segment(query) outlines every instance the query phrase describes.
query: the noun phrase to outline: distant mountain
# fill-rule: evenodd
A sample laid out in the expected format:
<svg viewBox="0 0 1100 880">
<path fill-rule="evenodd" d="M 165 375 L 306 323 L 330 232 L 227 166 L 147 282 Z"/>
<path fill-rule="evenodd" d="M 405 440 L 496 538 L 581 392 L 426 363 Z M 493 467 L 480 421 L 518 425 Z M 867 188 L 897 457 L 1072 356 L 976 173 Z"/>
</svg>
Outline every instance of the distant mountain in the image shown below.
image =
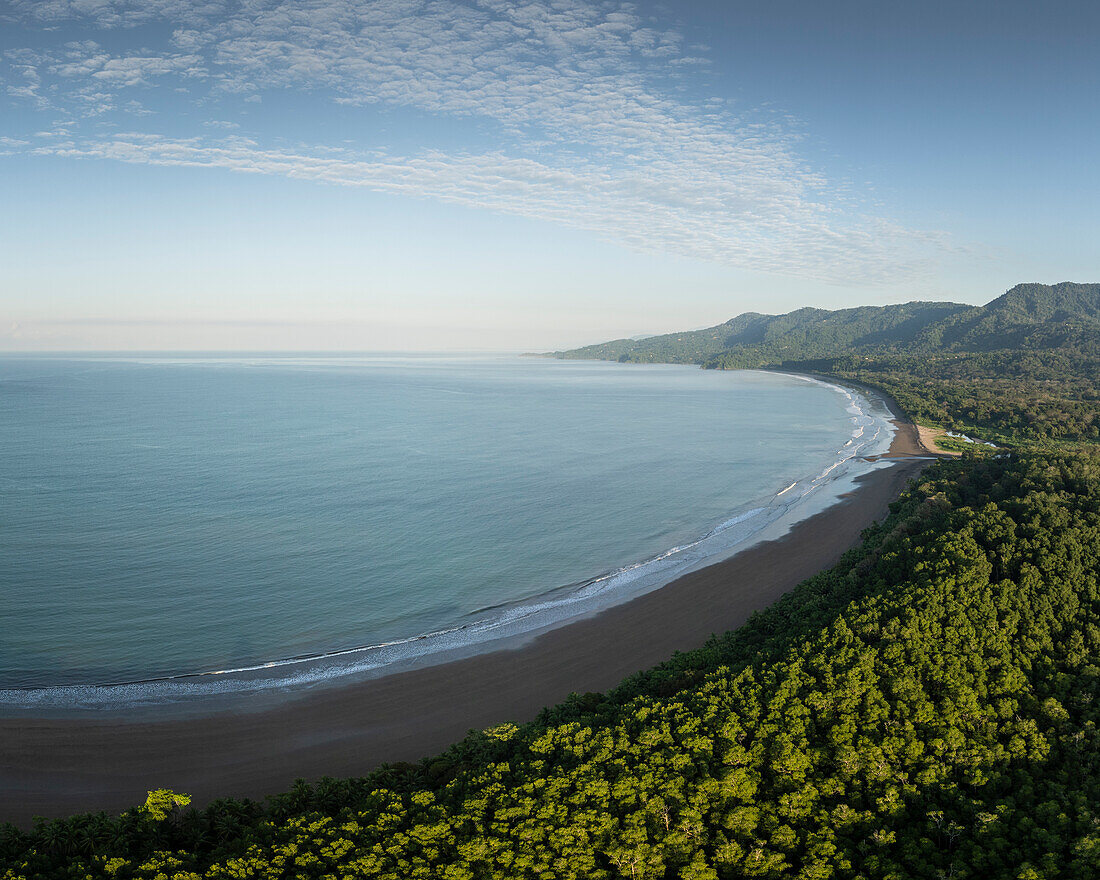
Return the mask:
<svg viewBox="0 0 1100 880">
<path fill-rule="evenodd" d="M 1100 329 L 1100 284 L 1077 284 L 1068 282 L 1054 285 L 1028 284 L 1018 285 L 986 305 L 955 314 L 928 327 L 915 342 L 917 350 L 987 351 L 1004 349 L 1060 347 L 1086 333 Z"/>
<path fill-rule="evenodd" d="M 983 307 L 973 307 L 954 303 L 912 302 L 898 305 L 872 306 L 832 311 L 806 307 L 780 316 L 747 312 L 713 328 L 637 339 L 625 339 L 554 353 L 555 357 L 644 362 L 696 363 L 729 367 L 753 367 L 853 354 L 917 354 L 939 352 L 985 352 L 1008 349 L 1046 349 L 1092 342 L 1100 330 L 1100 284 L 1064 283 L 1054 285 L 1020 284 Z"/>
<path fill-rule="evenodd" d="M 925 424 L 953 428 L 1003 444 L 1097 441 L 1100 437 L 1100 284 L 1020 284 L 984 306 L 921 302 L 833 311 L 805 308 L 782 315 L 743 314 L 715 327 L 636 340 L 619 340 L 553 354 L 557 357 L 643 362 L 697 363 L 715 369 L 772 368 L 814 372 L 875 386 L 890 394 L 910 416 Z"/>
<path fill-rule="evenodd" d="M 714 327 L 639 339 L 621 339 L 553 353 L 555 357 L 650 363 L 708 363 L 723 354 L 723 366 L 758 366 L 864 352 L 875 353 L 987 352 L 1008 349 L 1049 349 L 1091 340 L 1100 329 L 1100 284 L 1019 284 L 987 305 L 975 307 L 949 303 L 908 303 L 892 306 L 871 306 L 833 311 L 805 307 L 779 316 L 749 311 Z"/>
<path fill-rule="evenodd" d="M 715 327 L 638 339 L 623 339 L 563 352 L 555 352 L 555 357 L 645 362 L 701 363 L 725 351 L 749 347 L 764 348 L 776 355 L 810 352 L 801 356 L 820 356 L 862 345 L 879 345 L 891 341 L 912 342 L 921 331 L 938 320 L 970 310 L 968 306 L 956 304 L 914 302 L 880 307 L 862 307 L 837 311 L 807 308 L 778 316 L 747 312 Z"/>
<path fill-rule="evenodd" d="M 1085 284 L 1065 282 L 1056 285 L 1029 284 L 1019 284 L 984 307 L 988 312 L 1003 316 L 1017 323 L 1068 322 L 1083 320 L 1100 326 L 1100 284 Z"/>
</svg>

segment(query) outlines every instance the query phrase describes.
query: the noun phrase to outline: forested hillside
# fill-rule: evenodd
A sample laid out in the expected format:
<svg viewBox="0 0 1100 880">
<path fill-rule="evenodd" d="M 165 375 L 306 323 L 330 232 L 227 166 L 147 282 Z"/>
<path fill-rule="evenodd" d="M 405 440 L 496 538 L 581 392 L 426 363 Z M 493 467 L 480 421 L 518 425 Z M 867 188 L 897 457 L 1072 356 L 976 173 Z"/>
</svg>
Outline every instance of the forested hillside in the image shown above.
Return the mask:
<svg viewBox="0 0 1100 880">
<path fill-rule="evenodd" d="M 553 354 L 558 358 L 609 359 L 631 362 L 703 363 L 727 352 L 737 363 L 757 367 L 780 362 L 850 354 L 977 352 L 1018 349 L 1041 350 L 1096 341 L 1100 326 L 1100 284 L 1066 283 L 1052 285 L 1020 284 L 981 308 L 951 303 L 913 302 L 899 305 L 871 306 L 835 311 L 806 308 L 782 315 L 743 314 L 713 328 L 638 339 L 624 339 Z"/>
<path fill-rule="evenodd" d="M 1055 347 L 1076 336 L 1081 329 L 1100 330 L 1100 285 L 1064 283 L 1059 285 L 1024 284 L 1018 285 L 983 307 L 956 313 L 932 325 L 916 340 L 918 348 L 976 351 L 999 349 Z"/>
<path fill-rule="evenodd" d="M 1087 441 L 1100 438 L 1100 284 L 1019 285 L 981 308 L 923 302 L 829 312 L 805 308 L 782 316 L 745 315 L 710 330 L 610 343 L 555 354 L 559 357 L 612 359 L 621 361 L 699 363 L 714 369 L 777 368 L 819 372 L 876 386 L 890 393 L 915 419 L 930 425 L 956 429 L 1003 444 Z"/>
<path fill-rule="evenodd" d="M 488 878 L 1092 878 L 1100 869 L 1100 456 L 1088 448 L 1077 454 L 1028 455 L 938 463 L 866 537 L 865 544 L 739 629 L 628 681 L 611 693 L 578 696 L 523 727 L 507 725 L 470 736 L 446 753 L 418 764 L 385 767 L 362 779 L 303 784 L 265 803 L 224 800 L 200 811 L 174 809 L 164 792 L 120 818 L 100 814 L 41 824 L 27 835 L 9 827 L 0 837 L 4 877 L 239 878 L 251 877 Z"/>
<path fill-rule="evenodd" d="M 717 327 L 639 339 L 624 339 L 554 354 L 560 358 L 617 360 L 627 362 L 701 363 L 727 350 L 754 351 L 753 361 L 781 358 L 786 355 L 803 357 L 828 355 L 855 347 L 913 342 L 922 331 L 943 318 L 971 311 L 970 307 L 948 303 L 914 303 L 878 307 L 863 307 L 837 311 L 806 308 L 779 316 L 745 313 Z"/>
</svg>

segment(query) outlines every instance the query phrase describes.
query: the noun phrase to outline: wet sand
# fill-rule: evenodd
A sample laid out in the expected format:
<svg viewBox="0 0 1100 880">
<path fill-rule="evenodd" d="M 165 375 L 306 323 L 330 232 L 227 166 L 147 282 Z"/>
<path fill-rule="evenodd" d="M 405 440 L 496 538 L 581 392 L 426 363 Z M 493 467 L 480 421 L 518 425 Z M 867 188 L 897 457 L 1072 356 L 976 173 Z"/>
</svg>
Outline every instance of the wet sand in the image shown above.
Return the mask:
<svg viewBox="0 0 1100 880">
<path fill-rule="evenodd" d="M 696 648 L 712 634 L 735 628 L 806 578 L 835 563 L 845 550 L 858 543 L 862 530 L 887 514 L 889 504 L 929 461 L 905 459 L 928 454 L 910 422 L 898 421 L 899 430 L 889 454 L 898 461 L 863 477 L 841 502 L 799 523 L 782 538 L 752 546 L 729 559 L 687 575 L 654 592 L 538 636 L 524 644 L 438 665 L 318 690 L 264 711 L 228 712 L 196 718 L 156 721 L 111 719 L 0 719 L 0 820 L 26 825 L 34 815 L 53 816 L 100 809 L 117 812 L 144 800 L 147 789 L 168 788 L 193 795 L 196 806 L 220 796 L 260 797 L 287 789 L 296 777 L 360 776 L 384 761 L 415 760 L 442 750 L 469 731 L 508 721 L 523 722 L 573 692 L 604 691 L 631 674 L 664 661 L 675 651 Z"/>
</svg>

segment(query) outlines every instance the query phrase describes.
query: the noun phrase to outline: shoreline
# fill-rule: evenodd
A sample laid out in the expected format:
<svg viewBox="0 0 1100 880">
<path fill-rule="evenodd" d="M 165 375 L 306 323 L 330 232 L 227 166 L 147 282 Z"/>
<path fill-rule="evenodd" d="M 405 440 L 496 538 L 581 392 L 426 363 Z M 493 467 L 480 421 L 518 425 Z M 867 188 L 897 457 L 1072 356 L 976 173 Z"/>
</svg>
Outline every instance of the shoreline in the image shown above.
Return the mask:
<svg viewBox="0 0 1100 880">
<path fill-rule="evenodd" d="M 807 376 L 838 387 L 846 387 L 881 401 L 892 415 L 891 420 L 900 433 L 902 424 L 911 428 L 911 436 L 902 440 L 906 445 L 906 451 L 891 447 L 887 455 L 893 457 L 904 455 L 940 455 L 945 454 L 928 447 L 923 441 L 919 425 L 908 416 L 892 395 L 875 386 L 849 379 L 841 379 L 824 374 L 811 371 L 795 371 L 778 368 L 762 368 L 763 371 L 795 376 Z"/>
<path fill-rule="evenodd" d="M 664 588 L 682 576 L 730 558 L 760 542 L 782 537 L 797 523 L 838 503 L 859 475 L 875 468 L 883 458 L 893 458 L 898 426 L 896 403 L 873 388 L 843 383 L 823 375 L 782 371 L 747 371 L 779 374 L 825 387 L 847 399 L 846 409 L 857 429 L 837 452 L 837 458 L 820 473 L 809 472 L 774 494 L 760 496 L 729 512 L 728 518 L 696 537 L 655 555 L 574 584 L 556 587 L 528 598 L 490 608 L 441 629 L 418 633 L 386 642 L 305 655 L 261 660 L 239 668 L 190 672 L 125 682 L 0 689 L 0 718 L 77 719 L 111 717 L 116 720 L 137 721 L 201 716 L 223 712 L 258 711 L 322 688 L 334 688 L 411 669 L 441 665 L 481 653 L 516 647 L 552 630 Z"/>
<path fill-rule="evenodd" d="M 484 643 L 478 653 L 445 662 L 327 686 L 266 708 L 165 720 L 16 717 L 0 718 L 0 820 L 26 825 L 34 815 L 53 817 L 94 810 L 119 811 L 143 801 L 148 788 L 169 788 L 192 795 L 197 806 L 222 796 L 259 797 L 288 789 L 296 777 L 360 776 L 384 762 L 419 759 L 443 750 L 469 731 L 508 721 L 523 722 L 574 692 L 602 691 L 680 651 L 698 648 L 710 635 L 735 628 L 807 578 L 832 565 L 859 540 L 862 530 L 888 513 L 889 504 L 930 461 L 911 424 L 894 410 L 896 433 L 887 456 L 893 462 L 854 479 L 854 488 L 824 509 L 794 523 L 785 534 L 741 548 L 730 557 L 684 574 L 662 587 L 518 642 Z"/>
</svg>

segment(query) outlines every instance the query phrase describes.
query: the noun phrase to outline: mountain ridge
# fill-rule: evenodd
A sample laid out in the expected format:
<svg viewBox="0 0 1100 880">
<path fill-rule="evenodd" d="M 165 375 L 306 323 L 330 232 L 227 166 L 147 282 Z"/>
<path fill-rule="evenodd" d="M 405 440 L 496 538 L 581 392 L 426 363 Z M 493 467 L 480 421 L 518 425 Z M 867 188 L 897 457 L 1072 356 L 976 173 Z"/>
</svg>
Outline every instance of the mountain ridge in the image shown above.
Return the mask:
<svg viewBox="0 0 1100 880">
<path fill-rule="evenodd" d="M 923 301 L 835 310 L 805 307 L 777 316 L 748 311 L 712 327 L 633 339 L 620 339 L 553 353 L 552 357 L 640 362 L 698 363 L 707 365 L 722 354 L 739 353 L 747 366 L 779 365 L 785 361 L 865 352 L 914 354 L 938 351 L 990 351 L 1008 348 L 1046 348 L 1083 333 L 1100 332 L 1100 284 L 1065 282 L 1053 285 L 1020 283 L 983 306 Z"/>
<path fill-rule="evenodd" d="M 815 372 L 874 386 L 892 396 L 913 418 L 926 425 L 954 429 L 1001 444 L 1095 441 L 1100 435 L 1100 284 L 1063 283 L 1052 285 L 1032 283 L 1017 285 L 983 306 L 922 302 L 863 307 L 833 311 L 805 307 L 782 315 L 743 314 L 715 327 L 636 340 L 616 340 L 552 355 L 561 358 L 585 358 L 647 363 L 696 363 L 712 369 L 778 369 Z"/>
</svg>

